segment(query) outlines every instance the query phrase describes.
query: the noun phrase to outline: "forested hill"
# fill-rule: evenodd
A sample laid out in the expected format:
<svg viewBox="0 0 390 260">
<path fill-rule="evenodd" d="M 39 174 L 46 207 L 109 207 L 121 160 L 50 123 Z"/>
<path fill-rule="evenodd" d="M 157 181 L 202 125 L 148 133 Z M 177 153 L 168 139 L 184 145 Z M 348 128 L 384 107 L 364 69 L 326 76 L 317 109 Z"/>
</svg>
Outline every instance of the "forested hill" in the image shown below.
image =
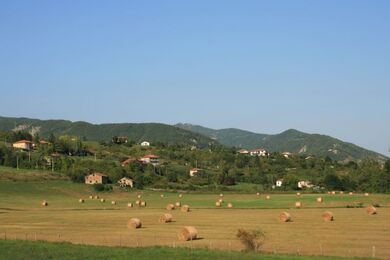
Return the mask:
<svg viewBox="0 0 390 260">
<path fill-rule="evenodd" d="M 170 144 L 181 144 L 202 146 L 206 146 L 210 143 L 217 143 L 206 136 L 169 125 L 156 123 L 139 123 L 97 124 L 93 124 L 85 122 L 75 122 L 63 120 L 44 120 L 24 118 L 0 117 L 0 130 L 9 131 L 14 130 L 27 131 L 33 134 L 36 132 L 42 137 L 47 137 L 52 133 L 55 135 L 72 135 L 81 137 L 85 137 L 89 140 L 104 141 L 109 141 L 114 136 L 127 136 L 131 141 L 140 142 L 146 140 L 150 142 L 160 142 Z"/>
<path fill-rule="evenodd" d="M 369 157 L 383 162 L 387 158 L 380 154 L 363 148 L 348 142 L 344 142 L 338 139 L 329 136 L 317 134 L 309 134 L 292 129 L 274 135 L 260 134 L 232 128 L 216 130 L 196 125 L 186 124 L 176 124 L 177 127 L 205 135 L 215 140 L 224 145 L 244 148 L 248 149 L 259 148 L 263 148 L 271 152 L 289 152 L 299 154 L 320 156 L 324 157 L 328 156 L 334 160 L 342 161 L 353 160 L 358 160 Z"/>
</svg>

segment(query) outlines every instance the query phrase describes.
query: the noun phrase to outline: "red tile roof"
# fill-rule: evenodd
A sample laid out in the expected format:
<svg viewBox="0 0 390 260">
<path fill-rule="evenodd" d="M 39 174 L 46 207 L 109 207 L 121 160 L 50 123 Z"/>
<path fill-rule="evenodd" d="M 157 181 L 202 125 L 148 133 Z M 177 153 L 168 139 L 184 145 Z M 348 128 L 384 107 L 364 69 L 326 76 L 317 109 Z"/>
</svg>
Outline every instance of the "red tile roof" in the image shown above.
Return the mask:
<svg viewBox="0 0 390 260">
<path fill-rule="evenodd" d="M 20 140 L 16 142 L 15 143 L 15 144 L 20 143 L 27 143 L 32 144 L 33 142 L 26 140 Z"/>
<path fill-rule="evenodd" d="M 149 154 L 142 157 L 143 158 L 153 158 L 157 159 L 160 157 L 152 154 Z"/>
</svg>

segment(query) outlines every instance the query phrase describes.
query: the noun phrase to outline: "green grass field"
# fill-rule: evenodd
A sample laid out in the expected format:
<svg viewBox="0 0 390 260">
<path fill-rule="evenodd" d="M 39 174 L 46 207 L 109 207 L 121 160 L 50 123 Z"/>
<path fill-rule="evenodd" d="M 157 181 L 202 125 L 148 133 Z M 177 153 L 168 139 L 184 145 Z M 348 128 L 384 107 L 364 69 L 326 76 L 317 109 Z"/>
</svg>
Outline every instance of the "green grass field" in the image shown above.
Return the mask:
<svg viewBox="0 0 390 260">
<path fill-rule="evenodd" d="M 207 248 L 229 251 L 240 251 L 245 248 L 235 237 L 238 228 L 244 228 L 249 230 L 260 229 L 266 232 L 266 240 L 262 249 L 267 253 L 286 254 L 370 257 L 374 256 L 386 259 L 390 259 L 390 195 L 374 194 L 367 196 L 360 194 L 349 195 L 307 194 L 270 194 L 271 199 L 265 199 L 266 195 L 225 193 L 223 206 L 219 209 L 214 206 L 220 194 L 200 194 L 184 193 L 181 199 L 178 193 L 150 191 L 137 191 L 129 192 L 116 190 L 109 193 L 99 193 L 99 197 L 107 199 L 105 203 L 95 199 L 89 199 L 89 195 L 96 195 L 92 187 L 82 184 L 77 184 L 62 180 L 28 181 L 19 181 L 0 179 L 0 240 L 5 238 L 15 240 L 39 240 L 103 246 L 143 247 L 150 246 Z M 157 221 L 160 215 L 167 212 L 166 204 L 178 202 L 190 205 L 191 211 L 186 213 L 175 210 L 170 212 L 173 216 L 173 223 L 162 224 Z M 177 233 L 185 225 L 192 225 L 197 228 L 200 239 L 190 242 L 177 241 Z M 363 208 L 346 208 L 360 203 L 364 205 L 379 204 L 377 215 L 368 215 Z M 126 228 L 127 221 L 132 217 L 139 217 L 143 223 L 143 228 L 135 230 Z M 146 208 L 127 208 L 127 203 L 136 201 L 139 193 L 147 204 Z M 335 222 L 324 222 L 320 215 L 326 210 L 331 210 L 335 216 Z M 281 223 L 278 218 L 281 211 L 288 211 L 292 216 L 293 222 Z M 303 202 L 303 208 L 297 210 L 294 205 L 297 200 Z M 318 196 L 323 196 L 324 203 L 315 202 Z M 229 210 L 226 206 L 228 202 L 233 203 L 234 208 Z M 47 207 L 40 206 L 43 199 L 49 203 Z M 85 203 L 78 203 L 79 198 L 85 199 Z M 112 200 L 116 201 L 117 205 L 111 205 Z"/>
</svg>

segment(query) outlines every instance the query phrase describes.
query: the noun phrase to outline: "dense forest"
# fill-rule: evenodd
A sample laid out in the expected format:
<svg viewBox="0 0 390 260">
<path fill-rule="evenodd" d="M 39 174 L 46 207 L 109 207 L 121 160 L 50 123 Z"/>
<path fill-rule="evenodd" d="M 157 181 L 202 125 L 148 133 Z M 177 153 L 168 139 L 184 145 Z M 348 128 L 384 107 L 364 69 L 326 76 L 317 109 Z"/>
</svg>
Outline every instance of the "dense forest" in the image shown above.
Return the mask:
<svg viewBox="0 0 390 260">
<path fill-rule="evenodd" d="M 328 157 L 318 157 L 301 154 L 292 156 L 288 158 L 279 153 L 272 153 L 267 156 L 251 156 L 247 154 L 239 154 L 236 149 L 213 144 L 206 147 L 198 148 L 192 145 L 177 145 L 162 143 L 153 143 L 148 147 L 144 147 L 133 141 L 119 142 L 117 137 L 112 137 L 112 141 L 90 141 L 74 136 L 65 135 L 59 136 L 51 135 L 45 140 L 49 143 L 41 143 L 41 139 L 38 134 L 34 135 L 24 132 L 0 132 L 0 165 L 22 169 L 34 169 L 52 171 L 64 173 L 74 182 L 83 182 L 86 175 L 93 172 L 102 172 L 109 175 L 110 181 L 113 185 L 121 178 L 126 176 L 134 179 L 136 188 L 153 188 L 183 190 L 200 190 L 209 191 L 230 189 L 239 183 L 257 184 L 251 187 L 259 191 L 265 190 L 286 191 L 298 190 L 297 182 L 303 180 L 309 181 L 314 185 L 309 190 L 313 192 L 323 192 L 329 190 L 362 191 L 369 192 L 390 192 L 390 159 L 383 164 L 373 159 L 366 159 L 359 162 L 351 162 L 344 164 L 334 161 Z M 35 144 L 35 148 L 29 151 L 12 148 L 12 143 L 21 139 L 30 140 Z M 136 159 L 148 154 L 153 154 L 160 157 L 159 165 L 145 164 Z M 189 174 L 189 170 L 196 167 L 204 170 L 192 178 Z M 278 179 L 283 179 L 283 185 L 279 187 L 274 187 Z M 128 158 L 128 164 L 121 164 Z"/>
</svg>

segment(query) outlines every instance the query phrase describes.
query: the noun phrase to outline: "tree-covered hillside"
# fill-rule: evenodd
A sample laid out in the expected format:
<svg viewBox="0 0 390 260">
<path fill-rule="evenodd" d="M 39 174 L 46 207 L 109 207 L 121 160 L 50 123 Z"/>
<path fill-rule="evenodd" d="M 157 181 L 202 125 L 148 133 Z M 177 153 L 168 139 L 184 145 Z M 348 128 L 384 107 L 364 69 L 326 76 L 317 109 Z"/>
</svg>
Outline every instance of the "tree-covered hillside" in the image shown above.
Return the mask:
<svg viewBox="0 0 390 260">
<path fill-rule="evenodd" d="M 279 134 L 271 135 L 254 133 L 238 129 L 222 129 L 218 130 L 207 128 L 201 126 L 188 124 L 176 124 L 177 127 L 205 135 L 212 138 L 220 143 L 224 145 L 248 149 L 259 148 L 263 148 L 271 152 L 290 152 L 295 154 L 312 155 L 332 158 L 334 160 L 340 161 L 361 160 L 365 158 L 370 158 L 384 162 L 387 158 L 380 154 L 363 148 L 353 144 L 345 142 L 329 136 L 317 134 L 308 134 L 292 129 L 283 132 Z"/>
<path fill-rule="evenodd" d="M 160 142 L 168 144 L 179 144 L 194 145 L 199 147 L 203 147 L 216 142 L 211 139 L 200 134 L 181 129 L 170 125 L 155 123 L 142 123 L 138 124 L 132 123 L 104 124 L 93 124 L 85 122 L 74 122 L 63 120 L 42 120 L 26 118 L 22 118 L 0 117 L 0 130 L 7 131 L 15 130 L 28 131 L 33 135 L 37 132 L 41 137 L 48 138 L 50 134 L 58 135 L 70 135 L 85 138 L 89 140 L 102 141 L 109 141 L 114 136 L 127 136 L 131 141 L 140 142 L 146 140 L 150 142 Z"/>
</svg>

